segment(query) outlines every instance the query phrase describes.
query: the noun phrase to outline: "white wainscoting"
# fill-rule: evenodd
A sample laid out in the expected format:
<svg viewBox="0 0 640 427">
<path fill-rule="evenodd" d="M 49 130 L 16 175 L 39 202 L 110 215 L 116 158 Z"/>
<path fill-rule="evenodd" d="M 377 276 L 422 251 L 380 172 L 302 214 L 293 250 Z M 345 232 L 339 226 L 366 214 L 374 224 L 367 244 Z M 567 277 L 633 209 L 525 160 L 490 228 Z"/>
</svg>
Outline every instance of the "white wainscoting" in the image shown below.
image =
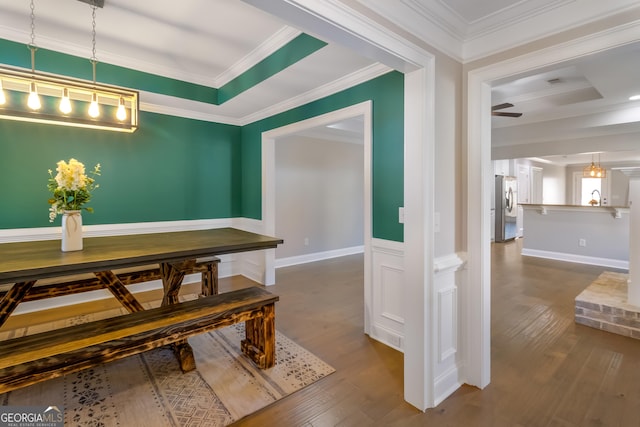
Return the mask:
<svg viewBox="0 0 640 427">
<path fill-rule="evenodd" d="M 371 297 L 370 307 L 364 309 L 368 311 L 371 320 L 369 333 L 372 338 L 400 351 L 404 349 L 404 318 L 403 314 L 404 302 L 404 243 L 372 238 L 372 259 L 371 266 L 372 270 Z"/>
<path fill-rule="evenodd" d="M 461 338 L 459 334 L 462 314 L 460 307 L 460 284 L 463 279 L 462 271 L 464 264 L 463 256 L 457 254 L 452 254 L 434 259 L 435 326 L 436 332 L 434 371 L 435 384 L 434 391 L 434 399 L 436 406 L 463 384 L 461 364 L 463 359 L 461 355 L 460 346 Z"/>
<path fill-rule="evenodd" d="M 244 218 L 222 219 L 116 224 L 94 225 L 83 225 L 83 236 L 88 237 L 126 235 L 195 230 L 228 227 L 233 227 L 247 231 L 262 233 L 262 221 Z M 266 265 L 264 251 L 220 255 L 219 277 L 229 277 L 235 275 L 243 275 L 260 283 L 264 283 Z M 100 290 L 24 303 L 18 306 L 13 314 L 20 314 L 104 299 L 113 297 L 108 290 Z M 7 229 L 0 231 L 0 243 L 24 242 L 61 239 L 61 227 L 43 227 L 39 228 Z M 162 289 L 162 281 L 156 280 L 129 286 L 128 289 L 134 294 L 151 290 Z M 201 275 L 198 273 L 185 276 L 183 284 L 196 283 L 201 281 Z M 0 285 L 3 288 L 11 285 Z"/>
<path fill-rule="evenodd" d="M 460 331 L 461 318 L 464 314 L 460 308 L 460 294 L 463 281 L 464 255 L 454 253 L 434 259 L 434 283 L 433 289 L 434 313 L 434 335 L 435 339 L 432 365 L 434 369 L 434 399 L 436 406 L 464 383 L 462 366 L 463 362 Z M 369 311 L 371 322 L 370 337 L 402 352 L 405 338 L 404 327 L 404 244 L 377 239 L 372 240 L 372 299 Z"/>
</svg>

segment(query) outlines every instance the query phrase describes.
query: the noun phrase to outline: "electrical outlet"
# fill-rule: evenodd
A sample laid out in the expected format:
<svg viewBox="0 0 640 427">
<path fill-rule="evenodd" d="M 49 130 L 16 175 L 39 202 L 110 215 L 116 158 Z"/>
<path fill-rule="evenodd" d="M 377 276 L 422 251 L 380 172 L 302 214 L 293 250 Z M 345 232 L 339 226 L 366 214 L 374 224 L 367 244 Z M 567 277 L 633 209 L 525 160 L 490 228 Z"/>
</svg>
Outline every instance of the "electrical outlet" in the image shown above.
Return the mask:
<svg viewBox="0 0 640 427">
<path fill-rule="evenodd" d="M 580 239 L 579 240 L 579 246 L 582 247 L 586 247 L 586 239 L 582 238 Z"/>
<path fill-rule="evenodd" d="M 309 238 L 304 238 L 304 245 L 307 246 L 309 245 Z"/>
</svg>

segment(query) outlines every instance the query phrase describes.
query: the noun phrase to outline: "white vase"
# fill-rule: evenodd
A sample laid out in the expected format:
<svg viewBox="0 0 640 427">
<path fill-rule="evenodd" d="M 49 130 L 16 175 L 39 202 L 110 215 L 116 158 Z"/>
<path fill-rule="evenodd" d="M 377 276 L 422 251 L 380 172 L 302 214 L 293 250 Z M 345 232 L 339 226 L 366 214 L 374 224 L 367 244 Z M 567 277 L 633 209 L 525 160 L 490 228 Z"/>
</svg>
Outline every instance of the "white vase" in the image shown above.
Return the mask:
<svg viewBox="0 0 640 427">
<path fill-rule="evenodd" d="M 64 211 L 62 217 L 62 235 L 61 248 L 63 252 L 83 250 L 82 229 L 82 218 L 80 210 L 71 210 L 69 211 Z"/>
</svg>

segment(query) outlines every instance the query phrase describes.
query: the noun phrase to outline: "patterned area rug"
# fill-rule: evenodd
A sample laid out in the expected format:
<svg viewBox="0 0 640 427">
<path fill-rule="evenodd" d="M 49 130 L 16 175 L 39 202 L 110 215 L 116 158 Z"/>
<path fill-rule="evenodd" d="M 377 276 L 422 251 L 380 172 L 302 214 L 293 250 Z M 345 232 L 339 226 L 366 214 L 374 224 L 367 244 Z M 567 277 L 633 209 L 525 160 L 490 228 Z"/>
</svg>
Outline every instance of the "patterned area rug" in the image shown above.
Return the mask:
<svg viewBox="0 0 640 427">
<path fill-rule="evenodd" d="M 161 348 L 56 379 L 47 381 L 0 395 L 0 405 L 25 406 L 57 405 L 65 409 L 65 426 L 225 426 L 282 398 L 334 372 L 333 368 L 280 333 L 276 334 L 276 367 L 261 371 L 249 359 L 242 355 L 239 344 L 244 335 L 244 324 L 239 324 L 190 338 L 198 369 L 183 375 L 170 348 Z"/>
</svg>

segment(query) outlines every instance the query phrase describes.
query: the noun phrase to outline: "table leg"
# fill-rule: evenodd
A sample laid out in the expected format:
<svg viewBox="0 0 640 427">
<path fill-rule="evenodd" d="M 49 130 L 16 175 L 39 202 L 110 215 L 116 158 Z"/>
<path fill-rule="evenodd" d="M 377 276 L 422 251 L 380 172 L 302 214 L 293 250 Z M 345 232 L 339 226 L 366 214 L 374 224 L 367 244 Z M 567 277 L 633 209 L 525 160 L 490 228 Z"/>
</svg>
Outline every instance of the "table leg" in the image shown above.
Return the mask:
<svg viewBox="0 0 640 427">
<path fill-rule="evenodd" d="M 130 293 L 126 287 L 112 271 L 106 270 L 108 271 L 96 272 L 94 273 L 98 279 L 102 282 L 122 305 L 131 313 L 145 310 L 135 297 Z"/>
<path fill-rule="evenodd" d="M 23 299 L 36 282 L 36 280 L 32 281 L 15 283 L 11 289 L 6 293 L 0 302 L 0 326 L 2 326 L 18 305 Z"/>
<path fill-rule="evenodd" d="M 160 263 L 159 267 L 162 278 L 164 293 L 162 304 L 164 306 L 178 303 L 178 295 L 186 271 L 192 269 L 195 264 L 195 259 L 176 263 Z"/>
<path fill-rule="evenodd" d="M 193 268 L 195 264 L 195 259 L 176 263 L 160 263 L 160 270 L 164 291 L 162 306 L 179 303 L 178 297 L 179 291 L 185 274 L 185 270 Z M 187 372 L 195 369 L 196 367 L 193 350 L 186 339 L 173 344 L 174 352 L 183 372 Z"/>
<path fill-rule="evenodd" d="M 208 296 L 218 294 L 218 262 L 212 262 L 207 265 L 207 270 L 201 273 L 202 280 L 201 281 L 202 296 Z"/>
</svg>

